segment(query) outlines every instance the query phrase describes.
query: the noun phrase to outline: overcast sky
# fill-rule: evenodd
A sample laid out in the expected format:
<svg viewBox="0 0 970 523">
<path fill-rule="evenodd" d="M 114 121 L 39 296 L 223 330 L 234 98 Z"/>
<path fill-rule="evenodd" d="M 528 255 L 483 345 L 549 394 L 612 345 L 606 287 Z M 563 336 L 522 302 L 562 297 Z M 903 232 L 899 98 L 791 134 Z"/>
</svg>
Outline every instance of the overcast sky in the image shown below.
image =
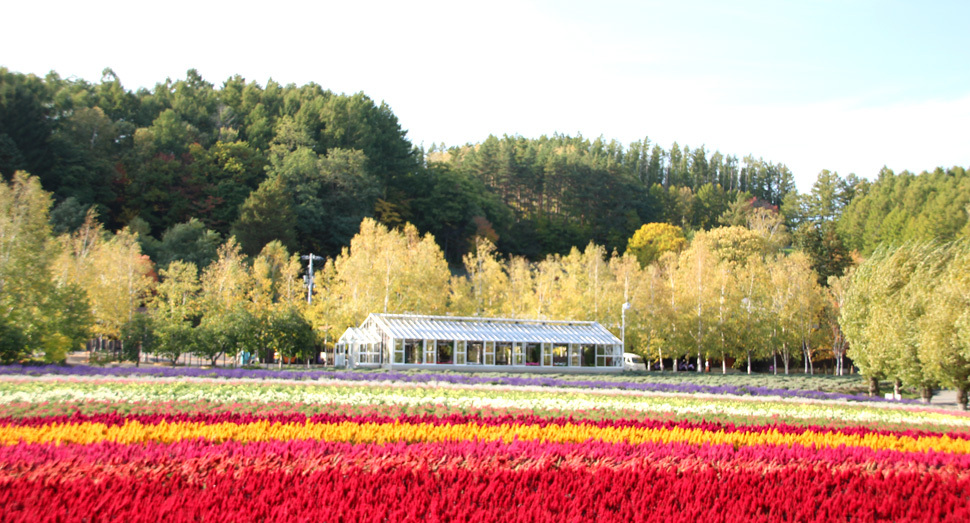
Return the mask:
<svg viewBox="0 0 970 523">
<path fill-rule="evenodd" d="M 490 134 L 533 137 L 555 133 L 615 139 L 625 144 L 647 137 L 666 148 L 672 143 L 787 164 L 804 193 L 822 168 L 872 178 L 884 164 L 897 172 L 970 165 L 970 54 L 965 35 L 970 3 L 963 1 L 608 1 L 380 1 L 170 2 L 90 1 L 50 2 L 10 2 L 4 8 L 4 29 L 0 36 L 0 64 L 13 71 L 43 75 L 49 71 L 98 83 L 104 67 L 111 67 L 129 90 L 180 77 L 191 67 L 216 86 L 236 73 L 263 86 L 269 78 L 284 84 L 313 82 L 337 92 L 359 92 L 390 105 L 414 145 L 479 143 Z"/>
</svg>

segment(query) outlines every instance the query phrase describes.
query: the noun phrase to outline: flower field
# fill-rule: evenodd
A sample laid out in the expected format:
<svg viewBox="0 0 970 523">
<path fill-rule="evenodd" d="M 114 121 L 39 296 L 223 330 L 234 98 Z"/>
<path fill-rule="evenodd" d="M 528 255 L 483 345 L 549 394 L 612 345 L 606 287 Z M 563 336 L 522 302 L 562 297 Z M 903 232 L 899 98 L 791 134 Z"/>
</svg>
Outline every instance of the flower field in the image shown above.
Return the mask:
<svg viewBox="0 0 970 523">
<path fill-rule="evenodd" d="M 677 394 L 624 388 L 421 380 L 349 379 L 323 375 L 312 381 L 230 377 L 114 376 L 45 374 L 32 377 L 10 373 L 0 378 L 0 521 L 197 521 L 280 520 L 319 521 L 968 521 L 970 512 L 970 417 L 958 412 L 857 401 Z"/>
</svg>

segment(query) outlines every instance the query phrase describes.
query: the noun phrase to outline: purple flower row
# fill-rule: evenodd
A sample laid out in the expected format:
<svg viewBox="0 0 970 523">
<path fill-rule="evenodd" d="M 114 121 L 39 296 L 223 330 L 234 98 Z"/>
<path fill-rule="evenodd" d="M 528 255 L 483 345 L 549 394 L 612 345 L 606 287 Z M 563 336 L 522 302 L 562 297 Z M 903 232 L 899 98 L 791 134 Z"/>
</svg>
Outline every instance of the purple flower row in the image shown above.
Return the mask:
<svg viewBox="0 0 970 523">
<path fill-rule="evenodd" d="M 0 375 L 35 375 L 129 376 L 224 378 L 311 380 L 329 379 L 351 381 L 392 381 L 416 383 L 441 382 L 465 385 L 491 384 L 496 385 L 554 387 L 570 387 L 584 389 L 614 389 L 656 392 L 751 396 L 771 396 L 828 400 L 877 402 L 893 401 L 878 397 L 827 392 L 812 390 L 787 389 L 737 385 L 705 385 L 689 383 L 669 383 L 626 381 L 570 379 L 539 376 L 486 376 L 467 373 L 400 372 L 392 371 L 369 372 L 308 370 L 303 371 L 233 368 L 153 367 L 106 367 L 49 365 L 40 366 L 8 365 L 0 367 Z M 903 399 L 895 402 L 915 404 L 917 400 Z"/>
</svg>

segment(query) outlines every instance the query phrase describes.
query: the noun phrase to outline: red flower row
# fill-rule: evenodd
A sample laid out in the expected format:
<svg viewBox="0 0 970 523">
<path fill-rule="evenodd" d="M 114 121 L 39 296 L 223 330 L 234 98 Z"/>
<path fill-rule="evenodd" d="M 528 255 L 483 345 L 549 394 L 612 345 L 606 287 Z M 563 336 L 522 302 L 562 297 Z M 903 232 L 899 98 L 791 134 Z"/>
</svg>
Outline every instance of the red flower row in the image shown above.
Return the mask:
<svg viewBox="0 0 970 523">
<path fill-rule="evenodd" d="M 610 445 L 606 444 L 486 443 L 355 445 L 314 442 L 281 442 L 252 444 L 185 442 L 172 445 L 123 446 L 108 444 L 77 446 L 18 445 L 8 449 L 0 466 L 0 501 L 5 521 L 72 521 L 95 516 L 102 520 L 143 521 L 333 520 L 356 521 L 817 521 L 822 520 L 965 521 L 970 519 L 969 480 L 961 463 L 934 470 L 919 466 L 881 467 L 876 460 L 865 464 L 796 456 L 800 449 L 766 448 L 757 460 L 730 449 L 673 445 Z M 21 457 L 36 454 L 33 470 Z"/>
</svg>

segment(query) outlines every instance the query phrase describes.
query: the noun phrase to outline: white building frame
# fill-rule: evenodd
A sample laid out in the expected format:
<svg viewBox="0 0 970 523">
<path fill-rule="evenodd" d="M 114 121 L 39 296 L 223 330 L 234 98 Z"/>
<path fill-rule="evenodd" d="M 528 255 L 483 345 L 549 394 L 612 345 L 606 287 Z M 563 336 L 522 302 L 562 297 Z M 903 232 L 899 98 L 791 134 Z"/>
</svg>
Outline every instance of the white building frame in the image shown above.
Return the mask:
<svg viewBox="0 0 970 523">
<path fill-rule="evenodd" d="M 338 366 L 370 368 L 456 370 L 566 372 L 618 372 L 623 370 L 623 346 L 622 341 L 597 322 L 534 320 L 470 317 L 432 316 L 400 314 L 369 314 L 360 327 L 348 329 L 337 342 L 334 363 Z"/>
</svg>

